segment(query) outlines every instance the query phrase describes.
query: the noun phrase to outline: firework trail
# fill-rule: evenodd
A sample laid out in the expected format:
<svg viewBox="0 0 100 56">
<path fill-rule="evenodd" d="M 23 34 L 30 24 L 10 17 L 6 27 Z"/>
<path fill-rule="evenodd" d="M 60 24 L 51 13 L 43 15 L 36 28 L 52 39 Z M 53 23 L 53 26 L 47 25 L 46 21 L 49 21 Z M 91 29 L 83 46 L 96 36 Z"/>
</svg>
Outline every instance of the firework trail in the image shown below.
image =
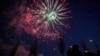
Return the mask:
<svg viewBox="0 0 100 56">
<path fill-rule="evenodd" d="M 20 6 L 16 6 L 15 11 L 13 8 L 13 11 L 11 15 L 13 19 L 12 20 L 9 24 L 11 26 L 15 27 L 17 32 L 22 31 L 24 31 L 29 34 L 37 36 L 39 38 L 43 38 L 43 37 L 45 38 L 46 37 L 54 40 L 55 39 L 59 36 L 59 32 L 63 32 L 64 30 L 68 28 L 68 22 L 67 22 L 69 17 L 71 16 L 69 16 L 70 12 L 69 9 L 67 7 L 68 3 L 66 6 L 66 1 L 64 0 L 33 0 L 29 2 L 24 0 L 23 4 L 22 2 Z M 12 15 L 13 13 L 13 17 Z"/>
</svg>

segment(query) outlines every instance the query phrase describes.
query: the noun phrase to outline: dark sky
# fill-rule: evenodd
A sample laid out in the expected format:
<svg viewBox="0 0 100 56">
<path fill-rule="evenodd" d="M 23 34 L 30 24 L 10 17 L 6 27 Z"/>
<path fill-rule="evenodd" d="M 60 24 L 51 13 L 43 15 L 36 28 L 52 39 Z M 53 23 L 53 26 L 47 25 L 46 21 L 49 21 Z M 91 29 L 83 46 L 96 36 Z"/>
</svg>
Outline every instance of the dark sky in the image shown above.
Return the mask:
<svg viewBox="0 0 100 56">
<path fill-rule="evenodd" d="M 80 41 L 83 40 L 85 41 L 90 51 L 91 51 L 95 52 L 96 50 L 96 48 L 93 42 L 97 43 L 96 44 L 100 49 L 100 1 L 96 0 L 68 0 L 69 2 L 69 8 L 71 11 L 72 18 L 70 20 L 70 27 L 71 27 L 68 31 L 63 37 L 64 37 L 65 47 L 67 50 L 69 46 L 75 44 L 79 44 L 80 46 Z M 4 0 L 0 2 L 0 14 L 1 14 L 0 17 L 0 34 L 1 40 L 2 38 L 5 43 L 8 42 L 6 41 L 11 42 L 9 39 L 9 35 L 8 37 L 5 37 L 6 32 L 5 28 L 10 20 L 8 20 L 6 16 L 1 13 L 1 12 L 3 11 L 10 10 L 10 6 L 11 6 L 16 2 L 13 0 Z M 48 43 L 43 43 L 39 44 L 38 52 L 46 54 L 44 55 L 47 56 L 53 56 L 54 54 L 54 56 L 58 55 L 56 56 L 60 55 L 59 52 L 56 41 L 48 41 Z M 22 40 L 26 43 L 24 44 L 27 48 L 27 44 L 30 45 L 34 42 L 31 38 L 33 37 L 28 35 L 27 35 L 23 33 L 23 35 L 18 37 L 23 37 L 20 39 Z M 11 33 L 12 32 L 13 32 L 12 30 L 10 31 L 11 35 L 12 37 L 14 37 L 13 33 Z M 56 48 L 56 52 L 53 52 L 53 49 Z M 13 39 L 15 40 L 13 41 L 17 41 L 16 39 L 18 38 L 12 38 Z M 94 41 L 92 42 L 89 41 L 92 40 Z M 80 48 L 81 49 L 82 49 L 81 45 Z M 19 36 L 15 36 L 17 37 Z"/>
<path fill-rule="evenodd" d="M 100 30 L 100 22 L 99 24 L 100 20 L 100 16 L 99 18 L 100 10 L 99 12 L 100 8 L 99 9 L 100 6 L 99 1 L 95 0 L 69 0 L 69 4 L 71 5 L 69 5 L 72 12 L 72 17 L 74 18 L 71 19 L 71 23 L 70 24 L 71 28 L 68 33 L 68 37 L 71 38 L 70 43 L 74 43 L 73 44 L 77 42 L 78 44 L 79 40 L 81 40 L 82 39 L 86 41 L 87 44 L 89 49 L 93 51 L 94 49 L 95 51 L 95 48 L 92 42 L 91 44 L 89 41 L 89 39 L 93 39 L 100 48 L 99 39 L 100 41 L 100 32 L 99 34 Z"/>
</svg>

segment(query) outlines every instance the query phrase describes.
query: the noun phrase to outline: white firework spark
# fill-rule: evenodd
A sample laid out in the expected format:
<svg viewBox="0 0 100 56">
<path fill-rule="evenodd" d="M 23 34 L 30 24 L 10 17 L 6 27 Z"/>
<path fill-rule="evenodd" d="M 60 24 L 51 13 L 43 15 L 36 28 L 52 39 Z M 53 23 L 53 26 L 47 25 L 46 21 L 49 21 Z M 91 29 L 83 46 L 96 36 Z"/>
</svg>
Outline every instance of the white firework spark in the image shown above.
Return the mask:
<svg viewBox="0 0 100 56">
<path fill-rule="evenodd" d="M 15 18 L 11 21 L 13 22 L 10 22 L 10 25 L 16 27 L 16 29 L 18 32 L 22 30 L 23 30 L 27 33 L 32 35 L 36 35 L 35 36 L 40 38 L 40 37 L 44 38 L 42 37 L 46 38 L 45 37 L 49 38 L 53 40 L 58 38 L 59 34 L 59 33 L 63 32 L 61 33 L 65 32 L 65 29 L 68 28 L 68 23 L 67 21 L 69 17 L 70 12 L 68 8 L 67 7 L 68 4 L 66 4 L 65 0 L 33 0 L 33 2 L 28 4 L 27 1 L 22 4 L 16 8 L 16 9 L 14 13 L 16 14 L 15 12 L 18 11 L 17 14 L 17 15 L 11 18 Z M 11 15 L 12 17 L 12 14 Z"/>
<path fill-rule="evenodd" d="M 36 7 L 37 7 L 36 11 L 37 9 L 36 16 L 39 18 L 40 22 L 39 24 L 38 22 L 37 28 L 39 28 L 40 29 L 39 34 L 40 32 L 40 36 L 41 34 L 45 36 L 51 36 L 58 35 L 62 27 L 66 27 L 66 23 L 65 25 L 66 22 L 63 21 L 66 21 L 68 18 L 68 16 L 67 16 L 70 11 L 66 11 L 68 10 L 68 7 L 67 9 L 65 5 L 67 4 L 63 4 L 65 3 L 58 1 L 60 0 L 42 0 L 44 1 L 41 0 Z"/>
</svg>

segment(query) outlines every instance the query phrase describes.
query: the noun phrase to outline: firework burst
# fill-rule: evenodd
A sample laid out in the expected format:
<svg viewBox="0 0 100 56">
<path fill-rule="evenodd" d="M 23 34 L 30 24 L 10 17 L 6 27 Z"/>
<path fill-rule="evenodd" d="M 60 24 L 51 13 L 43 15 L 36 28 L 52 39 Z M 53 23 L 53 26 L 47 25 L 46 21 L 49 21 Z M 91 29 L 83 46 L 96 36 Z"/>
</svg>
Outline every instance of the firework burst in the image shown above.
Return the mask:
<svg viewBox="0 0 100 56">
<path fill-rule="evenodd" d="M 59 36 L 59 32 L 64 32 L 62 31 L 68 27 L 67 24 L 68 26 L 67 19 L 68 21 L 70 11 L 69 11 L 67 7 L 66 2 L 65 0 L 33 0 L 32 3 L 27 4 L 27 1 L 25 4 L 25 2 L 22 4 L 20 4 L 22 5 L 17 7 L 19 8 L 14 11 L 20 11 L 17 13 L 17 17 L 13 16 L 13 18 L 14 18 L 10 24 L 12 26 L 16 26 L 17 31 L 21 30 L 19 31 L 23 30 L 28 33 L 36 36 L 40 38 L 43 37 L 41 38 L 46 37 L 51 39 L 55 39 Z"/>
</svg>

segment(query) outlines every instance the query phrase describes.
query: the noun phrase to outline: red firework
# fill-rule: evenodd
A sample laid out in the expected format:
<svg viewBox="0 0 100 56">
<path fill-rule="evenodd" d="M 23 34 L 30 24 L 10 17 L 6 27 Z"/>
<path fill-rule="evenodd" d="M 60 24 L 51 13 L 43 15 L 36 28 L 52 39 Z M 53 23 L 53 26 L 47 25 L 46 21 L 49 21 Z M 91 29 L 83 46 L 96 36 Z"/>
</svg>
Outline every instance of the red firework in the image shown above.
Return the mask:
<svg viewBox="0 0 100 56">
<path fill-rule="evenodd" d="M 68 28 L 67 24 L 68 25 L 67 21 L 69 17 L 69 14 L 70 12 L 66 6 L 65 0 L 34 0 L 30 2 L 25 1 L 18 6 L 10 12 L 14 12 L 10 15 L 13 17 L 10 18 L 13 18 L 11 22 L 10 21 L 9 25 L 15 27 L 17 32 L 21 31 L 20 32 L 24 31 L 29 34 L 34 35 L 38 38 L 42 38 L 44 37 L 49 38 L 53 40 L 57 38 L 58 38 L 59 34 L 59 32 L 60 32 L 64 33 L 62 32 L 65 28 L 66 29 Z M 13 14 L 16 16 L 13 16 L 11 15 Z"/>
</svg>

